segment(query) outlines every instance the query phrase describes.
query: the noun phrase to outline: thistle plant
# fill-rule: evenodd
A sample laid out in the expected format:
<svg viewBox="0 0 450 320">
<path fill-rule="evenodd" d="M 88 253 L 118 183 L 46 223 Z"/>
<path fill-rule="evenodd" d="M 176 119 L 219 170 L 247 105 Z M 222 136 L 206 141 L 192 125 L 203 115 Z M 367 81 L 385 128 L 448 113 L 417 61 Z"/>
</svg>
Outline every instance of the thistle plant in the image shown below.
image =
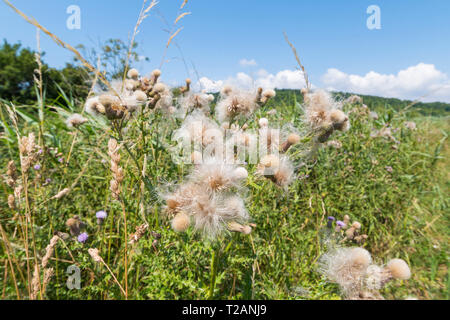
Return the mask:
<svg viewBox="0 0 450 320">
<path fill-rule="evenodd" d="M 37 109 L 2 102 L 0 143 L 3 159 L 1 238 L 0 266 L 4 288 L 2 298 L 59 299 L 95 298 L 99 299 L 208 298 L 265 299 L 270 298 L 295 299 L 300 297 L 290 286 L 299 281 L 314 298 L 336 298 L 335 290 L 327 282 L 338 284 L 343 299 L 383 299 L 383 288 L 397 280 L 406 280 L 412 275 L 405 260 L 384 258 L 402 255 L 418 271 L 412 234 L 432 232 L 434 220 L 414 220 L 418 215 L 445 209 L 440 188 L 431 188 L 433 164 L 439 160 L 445 139 L 432 152 L 416 138 L 424 134 L 422 122 L 413 123 L 400 113 L 390 117 L 359 96 L 341 97 L 325 90 L 312 89 L 304 68 L 296 56 L 306 84 L 301 94 L 256 87 L 249 89 L 224 85 L 217 94 L 200 90 L 198 82 L 189 76 L 179 87 L 167 85 L 163 57 L 161 65 L 145 75 L 127 61 L 120 79 L 113 80 L 82 58 L 77 50 L 65 43 L 35 21 L 25 16 L 32 23 L 76 55 L 94 78 L 91 92 L 81 101 L 71 101 L 65 93 L 64 105 L 54 106 L 42 99 Z M 80 291 L 66 290 L 63 276 L 71 264 L 81 268 L 84 286 Z M 138 28 L 156 3 L 144 1 L 130 45 L 132 47 Z M 430 190 L 439 195 L 439 206 L 423 196 Z M 36 92 L 43 90 L 42 73 L 36 73 Z M 180 151 L 173 146 L 184 139 L 190 148 Z M 45 112 L 45 118 L 34 120 L 33 109 Z M 169 34 L 168 48 L 179 32 L 178 28 Z M 317 262 L 325 283 L 311 268 Z M 356 221 L 341 212 L 360 212 Z M 180 11 L 175 24 L 189 14 Z M 379 113 L 371 117 L 369 107 Z M 421 281 L 422 272 L 413 283 Z M 320 231 L 325 235 L 321 244 Z"/>
</svg>

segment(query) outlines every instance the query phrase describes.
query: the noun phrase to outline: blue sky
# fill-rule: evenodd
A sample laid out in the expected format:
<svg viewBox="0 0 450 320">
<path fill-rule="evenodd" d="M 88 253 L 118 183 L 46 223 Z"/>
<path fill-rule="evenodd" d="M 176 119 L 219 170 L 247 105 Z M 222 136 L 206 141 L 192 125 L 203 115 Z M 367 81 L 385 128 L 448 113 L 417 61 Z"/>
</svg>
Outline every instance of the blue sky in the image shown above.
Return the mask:
<svg viewBox="0 0 450 320">
<path fill-rule="evenodd" d="M 189 0 L 183 11 L 193 12 L 178 23 L 185 28 L 175 39 L 182 51 L 182 56 L 175 45 L 170 48 L 167 56 L 169 60 L 163 67 L 164 80 L 170 83 L 180 83 L 187 76 L 198 80 L 194 68 L 202 79 L 202 88 L 213 89 L 227 82 L 242 85 L 255 84 L 276 87 L 299 87 L 303 86 L 301 72 L 295 71 L 296 63 L 291 51 L 284 40 L 282 32 L 286 31 L 290 39 L 295 45 L 314 85 L 318 87 L 413 99 L 428 94 L 423 100 L 450 101 L 450 19 L 450 0 L 398 0 L 392 1 L 370 0 L 317 0 L 313 1 L 287 0 L 270 1 L 266 0 Z M 43 25 L 67 42 L 74 45 L 81 43 L 93 47 L 98 41 L 114 38 L 128 39 L 133 29 L 142 4 L 142 0 L 113 1 L 99 0 L 10 0 L 21 10 L 34 17 Z M 168 37 L 162 17 L 171 25 L 179 13 L 182 0 L 161 0 L 142 25 L 137 40 L 140 44 L 139 52 L 152 60 L 148 63 L 143 62 L 137 65 L 143 74 L 159 66 Z M 24 46 L 36 48 L 35 30 L 1 1 L 0 6 L 0 37 L 12 42 L 20 41 Z M 41 36 L 41 47 L 46 52 L 45 61 L 53 66 L 60 67 L 72 57 L 70 53 L 58 47 L 46 36 Z M 81 30 L 69 30 L 66 26 L 67 15 L 66 10 L 69 5 L 78 5 L 81 10 Z M 369 16 L 366 12 L 369 5 L 378 5 L 381 11 L 381 30 L 369 30 L 365 24 Z M 183 59 L 188 65 L 187 71 Z"/>
</svg>

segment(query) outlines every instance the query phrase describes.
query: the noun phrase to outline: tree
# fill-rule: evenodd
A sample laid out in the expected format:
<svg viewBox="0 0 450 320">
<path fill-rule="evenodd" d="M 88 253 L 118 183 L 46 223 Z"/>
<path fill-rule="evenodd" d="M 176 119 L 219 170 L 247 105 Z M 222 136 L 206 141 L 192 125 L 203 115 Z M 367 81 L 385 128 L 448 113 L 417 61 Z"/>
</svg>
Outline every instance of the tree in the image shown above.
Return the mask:
<svg viewBox="0 0 450 320">
<path fill-rule="evenodd" d="M 34 80 L 35 70 L 39 69 L 36 59 L 35 52 L 27 48 L 22 48 L 20 43 L 11 45 L 5 39 L 3 44 L 0 48 L 0 98 L 22 104 L 31 104 L 35 103 L 37 99 Z M 90 77 L 87 71 L 82 67 L 69 63 L 61 70 L 50 68 L 46 63 L 42 61 L 42 71 L 43 83 L 46 100 L 51 101 L 56 99 L 61 95 L 58 86 L 69 96 L 76 98 L 83 98 L 87 96 L 89 89 L 89 81 Z M 41 61 L 45 54 L 41 53 Z"/>
</svg>

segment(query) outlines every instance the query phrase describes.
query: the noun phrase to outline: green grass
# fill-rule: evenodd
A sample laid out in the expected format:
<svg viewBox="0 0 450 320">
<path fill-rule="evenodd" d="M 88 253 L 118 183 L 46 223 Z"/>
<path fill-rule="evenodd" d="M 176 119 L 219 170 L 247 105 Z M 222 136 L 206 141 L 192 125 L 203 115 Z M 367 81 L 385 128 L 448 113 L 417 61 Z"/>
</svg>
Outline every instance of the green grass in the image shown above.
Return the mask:
<svg viewBox="0 0 450 320">
<path fill-rule="evenodd" d="M 168 221 L 161 216 L 161 203 L 157 198 L 157 188 L 167 182 L 180 182 L 191 168 L 174 164 L 164 142 L 168 143 L 170 132 L 180 124 L 160 114 L 151 114 L 129 124 L 125 141 L 133 158 L 122 148 L 122 164 L 126 169 L 124 193 L 129 234 L 147 220 L 151 230 L 162 234 L 156 247 L 152 246 L 154 238 L 150 233 L 128 249 L 128 290 L 130 299 L 205 299 L 210 289 L 211 255 L 216 252 L 217 277 L 212 299 L 340 299 L 338 287 L 325 281 L 316 271 L 316 262 L 323 250 L 320 245 L 322 231 L 330 214 L 341 220 L 345 214 L 361 223 L 369 237 L 364 246 L 379 264 L 396 257 L 406 260 L 411 267 L 413 276 L 409 281 L 392 281 L 381 293 L 388 299 L 399 299 L 412 296 L 422 299 L 448 299 L 448 236 L 449 152 L 446 138 L 449 132 L 449 117 L 417 117 L 386 107 L 376 109 L 380 117 L 377 122 L 356 113 L 351 114 L 352 127 L 349 132 L 334 134 L 331 138 L 342 142 L 342 149 L 320 148 L 315 165 L 300 168 L 298 174 L 306 178 L 297 180 L 285 191 L 256 176 L 254 166 L 249 166 L 247 206 L 256 227 L 250 236 L 233 234 L 214 242 L 205 241 L 201 236 L 189 230 L 185 235 L 173 232 Z M 76 214 L 87 224 L 88 244 L 67 241 L 67 245 L 82 273 L 81 290 L 69 290 L 66 285 L 67 277 L 66 270 L 73 262 L 68 250 L 59 243 L 50 264 L 56 271 L 48 286 L 45 297 L 49 299 L 124 299 L 106 268 L 92 261 L 86 249 L 95 247 L 123 285 L 124 279 L 124 225 L 121 205 L 110 198 L 109 183 L 111 176 L 107 151 L 107 137 L 114 134 L 106 122 L 92 122 L 79 130 L 68 166 L 60 164 L 55 156 L 47 155 L 41 160 L 42 168 L 39 177 L 35 171 L 30 175 L 29 198 L 37 253 L 41 258 L 55 230 L 67 232 L 65 221 Z M 6 198 L 12 191 L 2 179 L 0 186 L 0 202 L 1 222 L 15 261 L 12 265 L 21 298 L 27 298 L 27 274 L 22 229 L 14 212 L 7 207 Z M 47 147 L 57 147 L 66 161 L 74 138 L 65 127 L 62 108 L 58 112 L 46 110 L 43 124 L 44 140 Z M 17 139 L 3 104 L 1 108 L 0 172 L 5 173 L 7 161 L 13 159 L 19 168 Z M 293 94 L 257 112 L 256 118 L 263 115 L 274 105 L 278 111 L 277 115 L 268 117 L 271 122 L 299 124 L 299 107 Z M 0 279 L 3 299 L 16 299 L 17 295 L 3 239 L 0 248 Z M 19 107 L 21 136 L 33 130 L 37 135 L 39 121 L 34 115 L 33 106 Z M 370 138 L 372 128 L 380 128 L 387 123 L 398 130 L 394 135 L 401 143 L 397 145 L 383 138 Z M 69 195 L 59 200 L 47 200 L 74 182 L 84 167 L 85 171 Z M 109 215 L 103 227 L 97 227 L 95 213 L 104 209 Z M 407 120 L 416 122 L 418 131 L 406 130 L 403 123 Z M 145 156 L 147 156 L 146 180 L 139 175 Z M 81 110 L 67 99 L 67 104 L 75 111 Z M 48 186 L 41 186 L 46 177 L 53 180 Z M 386 170 L 387 165 L 393 168 L 392 174 Z M 23 209 L 18 216 L 24 217 Z"/>
</svg>

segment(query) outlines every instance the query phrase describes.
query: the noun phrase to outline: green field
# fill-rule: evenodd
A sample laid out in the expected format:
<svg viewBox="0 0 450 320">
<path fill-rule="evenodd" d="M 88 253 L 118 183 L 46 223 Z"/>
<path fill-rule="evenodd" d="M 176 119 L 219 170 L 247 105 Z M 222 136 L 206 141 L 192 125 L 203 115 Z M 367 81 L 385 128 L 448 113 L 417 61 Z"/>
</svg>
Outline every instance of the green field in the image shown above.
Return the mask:
<svg viewBox="0 0 450 320">
<path fill-rule="evenodd" d="M 0 252 L 1 299 L 28 299 L 34 266 L 40 262 L 55 231 L 68 232 L 66 221 L 77 214 L 85 224 L 89 239 L 83 244 L 72 238 L 58 243 L 48 265 L 55 271 L 46 288 L 40 288 L 38 299 L 124 299 L 124 295 L 105 266 L 94 262 L 88 252 L 88 248 L 99 248 L 99 253 L 124 288 L 126 277 L 128 299 L 341 299 L 338 285 L 330 283 L 317 272 L 317 260 L 326 249 L 321 245 L 328 215 L 342 221 L 345 214 L 362 224 L 362 232 L 369 236 L 364 245 L 377 263 L 382 264 L 393 258 L 403 258 L 411 267 L 412 277 L 406 281 L 391 281 L 381 292 L 386 299 L 448 299 L 450 281 L 448 277 L 449 161 L 448 135 L 450 126 L 447 104 L 442 107 L 422 104 L 418 107 L 377 97 L 364 97 L 364 103 L 379 116 L 375 121 L 358 106 L 346 106 L 352 126 L 348 132 L 334 133 L 331 138 L 343 144 L 341 148 L 321 146 L 313 159 L 306 159 L 307 165 L 297 166 L 296 179 L 286 190 L 255 174 L 256 165 L 248 165 L 245 200 L 252 221 L 256 226 L 250 235 L 236 233 L 224 234 L 212 242 L 192 230 L 185 233 L 175 233 L 163 213 L 163 202 L 157 193 L 167 182 L 180 183 L 192 169 L 192 165 L 175 165 L 168 149 L 172 131 L 179 127 L 182 120 L 168 117 L 158 111 L 139 114 L 126 124 L 127 132 L 120 137 L 107 120 L 93 118 L 77 130 L 68 130 L 64 122 L 69 113 L 82 113 L 83 105 L 62 94 L 54 106 L 40 109 L 39 105 L 16 105 L 17 133 L 11 116 L 12 104 L 6 101 L 1 102 L 0 125 L 0 169 L 2 176 L 6 174 L 8 161 L 13 160 L 20 169 L 18 138 L 34 132 L 40 145 L 46 150 L 37 161 L 42 167 L 19 176 L 18 181 L 24 188 L 16 209 L 9 209 L 7 199 L 13 191 L 3 178 L 0 183 L 0 219 L 2 229 Z M 289 122 L 301 129 L 302 97 L 298 91 L 277 91 L 277 97 L 255 113 L 249 121 L 250 128 L 257 127 L 257 118 L 268 117 L 270 124 L 281 126 Z M 121 202 L 113 201 L 109 188 L 111 176 L 107 143 L 111 135 L 121 143 L 121 162 L 125 172 Z M 75 264 L 81 271 L 81 288 L 69 290 L 67 268 Z M 150 228 L 135 245 L 126 244 L 128 236 L 146 222 Z M 395 140 L 371 136 L 372 132 L 389 124 Z M 109 216 L 101 227 L 94 214 L 100 210 L 106 210 Z M 52 198 L 65 188 L 71 188 L 70 193 L 59 199 Z M 406 129 L 405 121 L 415 121 L 417 130 Z M 272 109 L 277 109 L 276 115 L 266 115 Z M 301 161 L 293 150 L 296 165 Z"/>
</svg>

